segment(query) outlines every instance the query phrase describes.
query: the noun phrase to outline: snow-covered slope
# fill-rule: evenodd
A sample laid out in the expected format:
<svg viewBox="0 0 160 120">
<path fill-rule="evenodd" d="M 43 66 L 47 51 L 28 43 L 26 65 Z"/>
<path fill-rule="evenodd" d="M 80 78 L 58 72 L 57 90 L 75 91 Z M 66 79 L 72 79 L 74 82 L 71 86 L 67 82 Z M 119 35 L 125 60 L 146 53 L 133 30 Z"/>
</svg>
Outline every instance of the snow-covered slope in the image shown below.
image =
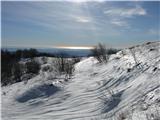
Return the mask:
<svg viewBox="0 0 160 120">
<path fill-rule="evenodd" d="M 56 78 L 53 71 L 41 71 L 39 75 L 33 78 L 26 83 L 24 82 L 17 83 L 6 87 L 2 87 L 2 119 L 5 120 L 73 120 L 108 120 L 112 119 L 117 120 L 123 120 L 124 117 L 127 120 L 159 120 L 160 114 L 160 42 L 155 42 L 151 43 L 145 44 L 138 46 L 133 47 L 130 49 L 125 49 L 110 57 L 109 61 L 105 64 L 100 64 L 92 57 L 83 59 L 83 60 L 75 65 L 75 71 L 73 77 L 68 81 L 64 81 L 63 76 Z M 49 58 L 48 62 L 43 66 L 47 65 L 52 66 L 52 58 Z M 134 62 L 136 57 L 136 61 L 138 65 Z M 134 52 L 135 54 L 135 58 L 134 57 Z M 54 85 L 50 84 L 53 83 Z"/>
</svg>

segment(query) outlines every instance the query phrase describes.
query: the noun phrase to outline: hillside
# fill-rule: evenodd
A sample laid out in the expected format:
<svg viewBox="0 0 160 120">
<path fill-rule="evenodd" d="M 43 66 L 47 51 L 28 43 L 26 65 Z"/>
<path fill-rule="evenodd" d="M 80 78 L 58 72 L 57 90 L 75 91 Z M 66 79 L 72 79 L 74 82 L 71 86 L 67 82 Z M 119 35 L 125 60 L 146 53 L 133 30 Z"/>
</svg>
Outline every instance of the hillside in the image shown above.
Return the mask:
<svg viewBox="0 0 160 120">
<path fill-rule="evenodd" d="M 140 45 L 125 49 L 110 57 L 109 61 L 105 64 L 101 64 L 96 61 L 93 57 L 85 58 L 75 65 L 75 70 L 74 74 L 71 79 L 67 81 L 63 79 L 63 76 L 56 76 L 54 73 L 54 67 L 52 71 L 40 71 L 39 75 L 38 75 L 27 82 L 21 82 L 6 86 L 1 89 L 2 93 L 1 97 L 2 101 L 2 119 L 5 120 L 63 120 L 108 120 L 112 119 L 117 120 L 160 120 L 160 42 L 153 42 Z M 43 62 L 40 58 L 36 58 L 42 63 L 41 67 L 47 66 L 53 67 L 52 63 L 54 58 L 47 58 L 47 63 L 43 64 Z"/>
</svg>

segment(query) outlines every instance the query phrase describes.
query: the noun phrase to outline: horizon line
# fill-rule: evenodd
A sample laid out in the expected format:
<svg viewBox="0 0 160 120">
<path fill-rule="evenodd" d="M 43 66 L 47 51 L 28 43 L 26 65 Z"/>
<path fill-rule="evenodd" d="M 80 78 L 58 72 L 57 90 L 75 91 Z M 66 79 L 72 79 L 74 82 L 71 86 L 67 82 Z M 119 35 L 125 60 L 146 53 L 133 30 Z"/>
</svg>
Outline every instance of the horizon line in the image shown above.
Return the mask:
<svg viewBox="0 0 160 120">
<path fill-rule="evenodd" d="M 89 49 L 93 49 L 95 47 L 93 46 L 24 46 L 10 45 L 5 46 L 1 45 L 1 49 L 6 48 L 6 49 L 9 48 L 15 48 L 28 49 L 32 48 L 37 49 L 85 49 L 83 50 L 87 49 L 85 50 Z"/>
</svg>

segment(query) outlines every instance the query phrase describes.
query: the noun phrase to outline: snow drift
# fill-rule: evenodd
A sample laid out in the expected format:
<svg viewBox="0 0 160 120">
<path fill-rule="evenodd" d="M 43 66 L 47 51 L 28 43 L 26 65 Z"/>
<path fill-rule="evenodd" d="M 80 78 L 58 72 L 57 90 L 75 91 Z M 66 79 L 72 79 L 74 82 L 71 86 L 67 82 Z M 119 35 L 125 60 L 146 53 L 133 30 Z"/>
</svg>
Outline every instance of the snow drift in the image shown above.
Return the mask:
<svg viewBox="0 0 160 120">
<path fill-rule="evenodd" d="M 153 42 L 125 49 L 121 51 L 114 55 L 111 55 L 109 61 L 105 64 L 99 64 L 93 57 L 85 58 L 80 62 L 75 65 L 75 70 L 74 74 L 70 80 L 65 81 L 62 76 L 57 77 L 54 73 L 54 71 L 42 71 L 35 77 L 30 80 L 26 83 L 22 82 L 13 84 L 8 86 L 2 87 L 2 120 L 33 120 L 31 119 L 39 120 L 82 120 L 108 120 L 112 119 L 116 120 L 120 120 L 124 119 L 129 120 L 160 120 L 160 42 Z M 42 64 L 42 66 L 48 65 L 52 67 L 52 58 L 48 58 L 47 64 Z"/>
</svg>

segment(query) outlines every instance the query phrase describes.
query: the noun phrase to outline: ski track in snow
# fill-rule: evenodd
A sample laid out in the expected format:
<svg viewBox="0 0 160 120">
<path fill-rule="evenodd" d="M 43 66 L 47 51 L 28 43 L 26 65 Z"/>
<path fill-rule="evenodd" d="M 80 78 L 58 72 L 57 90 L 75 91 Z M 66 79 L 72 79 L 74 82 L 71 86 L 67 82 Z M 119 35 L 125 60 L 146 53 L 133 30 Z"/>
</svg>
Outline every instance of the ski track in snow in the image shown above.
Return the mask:
<svg viewBox="0 0 160 120">
<path fill-rule="evenodd" d="M 115 116 L 120 110 L 130 109 L 131 106 L 136 106 L 142 98 L 146 95 L 151 96 L 151 92 L 155 90 L 160 90 L 160 67 L 159 42 L 155 43 L 151 43 L 151 45 L 145 45 L 139 46 L 134 48 L 138 60 L 140 64 L 139 68 L 135 67 L 133 58 L 130 53 L 128 49 L 124 50 L 126 55 L 122 56 L 121 52 L 117 53 L 118 54 L 112 56 L 107 64 L 97 64 L 95 58 L 88 58 L 83 60 L 75 66 L 76 70 L 73 76 L 69 81 L 60 83 L 54 86 L 48 85 L 48 83 L 43 81 L 40 75 L 31 80 L 30 79 L 26 85 L 22 82 L 11 85 L 6 87 L 2 87 L 2 93 L 7 93 L 4 95 L 2 94 L 2 119 L 5 120 L 73 120 L 101 120 L 105 119 L 109 120 L 111 116 Z M 157 95 L 153 96 L 154 93 L 152 93 L 153 98 L 160 98 L 160 91 Z M 112 92 L 115 98 L 112 101 L 110 93 Z M 154 48 L 157 50 L 148 52 L 149 48 Z M 138 120 L 135 113 L 134 120 Z M 130 68 L 132 72 L 126 72 Z M 149 103 L 153 99 L 147 99 Z M 156 66 L 158 70 L 153 71 Z M 142 120 L 146 118 L 137 117 Z M 155 102 L 153 101 L 150 106 Z"/>
</svg>

